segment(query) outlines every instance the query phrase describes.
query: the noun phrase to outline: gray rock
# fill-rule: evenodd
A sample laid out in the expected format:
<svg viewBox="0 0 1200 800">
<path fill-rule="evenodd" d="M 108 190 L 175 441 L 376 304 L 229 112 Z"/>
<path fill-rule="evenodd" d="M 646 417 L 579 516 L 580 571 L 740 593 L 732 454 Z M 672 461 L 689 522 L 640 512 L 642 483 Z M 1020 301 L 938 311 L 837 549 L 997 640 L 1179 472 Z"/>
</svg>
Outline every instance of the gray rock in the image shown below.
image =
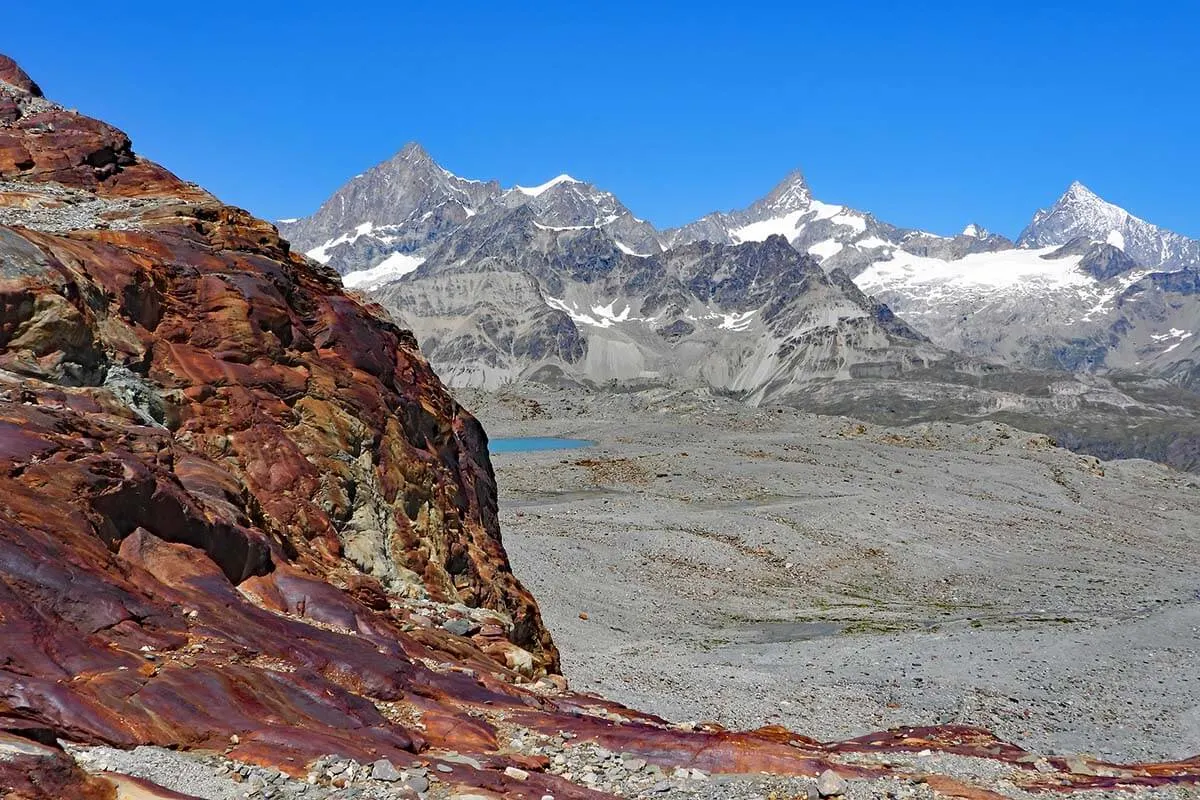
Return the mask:
<svg viewBox="0 0 1200 800">
<path fill-rule="evenodd" d="M 373 763 L 371 769 L 370 777 L 374 780 L 389 782 L 394 782 L 400 780 L 402 775 L 390 761 L 386 759 L 380 759 Z"/>
<path fill-rule="evenodd" d="M 826 769 L 818 778 L 816 785 L 817 794 L 821 797 L 831 797 L 845 794 L 848 787 L 847 781 L 839 774 L 831 769 Z"/>
<path fill-rule="evenodd" d="M 449 632 L 459 636 L 466 636 L 475 631 L 480 627 L 468 618 L 456 618 L 445 621 L 441 627 Z"/>
</svg>

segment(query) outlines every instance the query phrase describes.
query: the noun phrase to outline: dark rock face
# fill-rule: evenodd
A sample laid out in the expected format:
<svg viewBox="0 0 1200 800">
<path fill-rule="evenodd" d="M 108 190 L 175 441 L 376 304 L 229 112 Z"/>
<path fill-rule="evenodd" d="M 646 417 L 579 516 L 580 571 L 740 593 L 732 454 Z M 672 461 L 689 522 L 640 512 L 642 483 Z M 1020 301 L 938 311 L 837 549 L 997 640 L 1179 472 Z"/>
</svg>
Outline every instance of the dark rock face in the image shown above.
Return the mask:
<svg viewBox="0 0 1200 800">
<path fill-rule="evenodd" d="M 1100 281 L 1104 281 L 1130 271 L 1137 268 L 1138 264 L 1123 251 L 1111 245 L 1097 243 L 1088 248 L 1084 253 L 1078 268 Z"/>
<path fill-rule="evenodd" d="M 1169 292 L 1181 295 L 1200 295 L 1200 269 L 1185 269 L 1174 272 L 1160 273 L 1153 273 L 1148 277 L 1154 286 L 1165 292 Z"/>
</svg>

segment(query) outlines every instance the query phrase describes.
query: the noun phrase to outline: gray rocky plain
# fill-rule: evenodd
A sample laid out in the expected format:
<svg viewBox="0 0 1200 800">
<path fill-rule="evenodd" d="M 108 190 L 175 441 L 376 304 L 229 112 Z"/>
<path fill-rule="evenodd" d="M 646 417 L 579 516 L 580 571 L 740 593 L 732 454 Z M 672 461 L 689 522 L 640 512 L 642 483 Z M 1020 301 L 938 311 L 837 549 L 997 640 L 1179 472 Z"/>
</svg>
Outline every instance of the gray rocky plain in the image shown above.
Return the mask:
<svg viewBox="0 0 1200 800">
<path fill-rule="evenodd" d="M 928 424 L 893 429 L 782 408 L 752 408 L 714 396 L 661 392 L 591 395 L 568 390 L 524 389 L 519 392 L 458 392 L 493 437 L 567 435 L 596 441 L 586 449 L 492 454 L 499 485 L 505 544 L 517 574 L 533 591 L 563 653 L 564 671 L 576 690 L 594 691 L 676 721 L 711 720 L 733 728 L 778 723 L 819 739 L 843 739 L 894 726 L 956 722 L 982 726 L 1036 754 L 1085 753 L 1118 761 L 1181 758 L 1200 753 L 1200 479 L 1147 461 L 1103 462 L 1057 448 L 1048 438 L 990 422 L 973 425 Z"/>
</svg>

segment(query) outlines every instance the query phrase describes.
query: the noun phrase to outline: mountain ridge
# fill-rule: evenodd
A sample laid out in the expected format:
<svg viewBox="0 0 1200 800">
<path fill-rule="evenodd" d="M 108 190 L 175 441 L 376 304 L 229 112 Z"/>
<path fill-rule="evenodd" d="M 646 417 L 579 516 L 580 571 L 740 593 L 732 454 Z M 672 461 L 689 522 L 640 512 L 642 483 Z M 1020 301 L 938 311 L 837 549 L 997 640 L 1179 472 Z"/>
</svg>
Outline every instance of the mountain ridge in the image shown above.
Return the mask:
<svg viewBox="0 0 1200 800">
<path fill-rule="evenodd" d="M 740 210 L 714 212 L 682 227 L 660 231 L 636 216 L 612 194 L 564 173 L 538 186 L 501 188 L 497 182 L 470 182 L 446 171 L 413 142 L 390 160 L 349 182 L 343 191 L 363 196 L 360 210 L 348 215 L 342 209 L 344 194 L 335 194 L 312 219 L 280 224 L 283 235 L 301 234 L 296 245 L 344 274 L 345 285 L 372 291 L 411 273 L 457 233 L 525 206 L 531 213 L 529 223 L 551 230 L 603 229 L 624 254 L 642 258 L 702 240 L 732 245 L 783 235 L 794 248 L 817 259 L 829 274 L 839 270 L 943 347 L 975 357 L 1037 368 L 1148 371 L 1189 387 L 1200 388 L 1200 300 L 1180 289 L 1187 281 L 1148 277 L 1200 265 L 1200 242 L 1160 229 L 1105 201 L 1077 180 L 1052 205 L 1037 212 L 1017 243 L 972 222 L 956 235 L 946 236 L 891 225 L 868 213 L 816 199 L 801 170 L 792 170 L 760 199 Z M 1009 323 L 1017 318 L 1029 331 L 1019 332 Z"/>
</svg>

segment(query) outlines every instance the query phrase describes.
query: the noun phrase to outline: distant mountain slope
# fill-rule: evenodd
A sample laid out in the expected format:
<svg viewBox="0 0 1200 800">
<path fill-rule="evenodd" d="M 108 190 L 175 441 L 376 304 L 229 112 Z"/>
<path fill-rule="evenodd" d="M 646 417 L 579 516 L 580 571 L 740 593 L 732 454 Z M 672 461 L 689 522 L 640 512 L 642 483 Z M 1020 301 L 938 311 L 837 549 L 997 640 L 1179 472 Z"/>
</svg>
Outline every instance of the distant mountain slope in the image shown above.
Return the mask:
<svg viewBox="0 0 1200 800">
<path fill-rule="evenodd" d="M 504 191 L 496 181 L 484 182 L 457 177 L 434 162 L 419 144 L 409 143 L 390 159 L 351 179 L 310 216 L 300 219 L 278 221 L 280 232 L 300 250 L 344 275 L 360 273 L 346 283 L 353 286 L 377 285 L 412 271 L 439 242 L 477 214 L 498 208 L 532 207 L 540 223 L 555 228 L 600 227 L 610 231 L 629 252 L 649 253 L 660 250 L 657 231 L 648 223 L 635 217 L 614 195 L 563 174 L 537 187 L 513 187 Z"/>
<path fill-rule="evenodd" d="M 473 181 L 457 177 L 437 165 L 420 145 L 411 142 L 390 159 L 353 178 L 326 201 L 316 213 L 303 219 L 278 222 L 279 232 L 311 257 L 344 273 L 377 265 L 392 254 L 418 251 L 466 221 L 481 206 L 501 193 L 498 183 Z"/>
<path fill-rule="evenodd" d="M 1020 246 L 948 260 L 923 258 L 899 247 L 855 276 L 864 291 L 876 294 L 940 345 L 968 354 L 1015 364 L 1074 371 L 1119 370 L 1160 375 L 1193 390 L 1200 390 L 1200 298 L 1195 285 L 1196 265 L 1200 265 L 1200 243 L 1143 222 L 1075 182 L 1051 209 L 1039 211 L 1023 234 Z"/>
<path fill-rule="evenodd" d="M 602 228 L 545 226 L 531 207 L 525 204 L 508 213 L 482 216 L 449 237 L 413 275 L 375 291 L 373 296 L 411 326 L 442 376 L 451 383 L 492 388 L 516 380 L 537 377 L 596 384 L 612 381 L 658 381 L 713 387 L 760 399 L 801 381 L 897 368 L 901 362 L 936 360 L 944 354 L 861 292 L 841 273 L 827 275 L 814 260 L 797 252 L 780 236 L 739 246 L 699 242 L 647 256 L 632 255 L 612 233 Z"/>
<path fill-rule="evenodd" d="M 589 231 L 603 231 L 606 246 L 628 257 L 652 257 L 700 242 L 736 246 L 782 236 L 794 249 L 817 260 L 828 275 L 848 276 L 939 346 L 978 359 L 1037 369 L 1142 372 L 1166 378 L 1184 387 L 1200 390 L 1200 302 L 1187 276 L 1200 267 L 1200 243 L 1142 221 L 1076 183 L 1049 209 L 1038 212 L 1017 244 L 972 222 L 954 237 L 892 226 L 868 213 L 816 199 L 799 170 L 788 175 L 764 197 L 742 210 L 711 213 L 688 225 L 660 232 L 626 208 L 613 194 L 563 174 L 537 187 L 511 187 L 459 178 L 438 165 L 417 145 L 409 144 L 393 158 L 352 179 L 309 218 L 279 223 L 281 232 L 311 256 L 340 271 L 347 286 L 373 290 L 413 272 L 429 258 L 439 271 L 451 262 L 441 248 L 452 240 L 456 269 L 471 271 L 469 244 L 520 208 L 530 241 L 555 241 L 560 248 L 578 249 Z M 522 292 L 522 318 L 548 320 L 561 296 L 537 299 L 524 279 L 502 288 L 475 279 L 473 291 L 444 311 L 452 318 L 515 314 L 514 308 L 484 313 L 505 292 Z M 494 354 L 488 366 L 471 365 L 469 382 L 487 383 L 521 373 L 529 366 Z M 554 336 L 566 353 L 580 354 L 591 336 Z M 790 287 L 777 283 L 775 291 L 786 298 Z M 533 348 L 542 353 L 550 343 L 538 341 Z M 594 298 L 602 309 L 614 298 Z M 695 322 L 681 316 L 678 330 Z M 588 249 L 569 258 L 590 258 Z"/>
<path fill-rule="evenodd" d="M 784 403 L 823 412 L 894 422 L 997 419 L 1062 438 L 1077 448 L 1109 456 L 1136 455 L 1164 460 L 1186 469 L 1200 466 L 1200 398 L 1131 376 L 1119 382 L 1049 370 L 991 364 L 940 348 L 859 288 L 842 270 L 824 271 L 813 257 L 799 253 L 780 235 L 736 245 L 696 241 L 649 256 L 629 256 L 603 228 L 553 228 L 540 223 L 530 205 L 511 210 L 482 214 L 446 238 L 416 271 L 371 293 L 404 325 L 412 329 L 441 377 L 451 385 L 489 388 L 527 381 L 624 391 L 653 386 L 721 392 L 751 403 Z M 1009 256 L 1023 259 L 1012 271 L 1028 270 L 1030 261 L 1050 277 L 1091 280 L 1076 271 L 1081 255 L 1042 259 L 1043 251 L 1008 250 Z M 986 252 L 962 260 L 997 257 Z"/>
</svg>

